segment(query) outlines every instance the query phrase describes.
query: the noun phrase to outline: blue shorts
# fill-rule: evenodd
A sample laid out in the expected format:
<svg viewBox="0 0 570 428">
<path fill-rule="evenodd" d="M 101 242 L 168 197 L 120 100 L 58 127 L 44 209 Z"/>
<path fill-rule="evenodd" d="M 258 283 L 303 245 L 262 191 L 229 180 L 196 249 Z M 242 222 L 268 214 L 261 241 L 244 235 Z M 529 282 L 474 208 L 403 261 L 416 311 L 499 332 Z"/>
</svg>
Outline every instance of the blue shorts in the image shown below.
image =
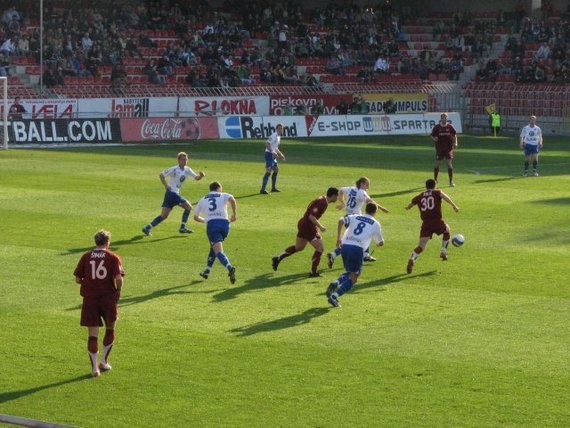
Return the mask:
<svg viewBox="0 0 570 428">
<path fill-rule="evenodd" d="M 172 208 L 176 206 L 182 204 L 186 204 L 187 200 L 179 194 L 171 191 L 167 191 L 165 194 L 164 199 L 162 205 L 162 207 L 167 208 Z"/>
<path fill-rule="evenodd" d="M 524 154 L 527 156 L 529 156 L 533 154 L 538 154 L 539 150 L 539 146 L 537 145 L 525 144 L 524 147 Z"/>
<path fill-rule="evenodd" d="M 266 168 L 276 168 L 278 165 L 277 160 L 278 159 L 274 158 L 273 154 L 269 152 L 265 152 L 265 160 Z"/>
<path fill-rule="evenodd" d="M 345 269 L 347 272 L 354 273 L 360 275 L 363 263 L 364 251 L 360 246 L 351 245 L 347 244 L 343 244 L 341 247 L 341 252 Z"/>
<path fill-rule="evenodd" d="M 208 221 L 207 226 L 207 235 L 211 245 L 225 240 L 229 233 L 230 224 L 228 220 L 222 219 L 217 219 Z"/>
</svg>

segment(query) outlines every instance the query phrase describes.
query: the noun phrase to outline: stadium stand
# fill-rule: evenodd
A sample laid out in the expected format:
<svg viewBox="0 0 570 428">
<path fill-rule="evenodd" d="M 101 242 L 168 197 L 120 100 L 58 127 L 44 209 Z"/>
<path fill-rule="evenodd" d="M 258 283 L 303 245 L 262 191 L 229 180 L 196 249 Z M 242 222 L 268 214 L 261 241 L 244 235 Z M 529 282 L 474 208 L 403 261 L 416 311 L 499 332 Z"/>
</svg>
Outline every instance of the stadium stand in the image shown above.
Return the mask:
<svg viewBox="0 0 570 428">
<path fill-rule="evenodd" d="M 527 114 L 528 99 L 537 94 L 536 114 L 561 114 L 568 107 L 568 88 L 563 85 L 570 82 L 570 45 L 569 12 L 544 11 L 541 19 L 526 17 L 523 10 L 478 13 L 433 13 L 427 17 L 412 8 L 394 9 L 388 1 L 376 10 L 345 5 L 307 10 L 295 3 L 266 5 L 255 0 L 226 2 L 223 14 L 204 1 L 154 1 L 132 0 L 117 3 L 107 0 L 98 2 L 57 0 L 49 1 L 44 28 L 44 93 L 40 95 L 39 34 L 38 12 L 32 0 L 24 0 L 15 8 L 6 9 L 2 15 L 0 62 L 9 76 L 9 96 L 74 98 L 128 96 L 187 96 L 212 94 L 255 95 L 318 92 L 437 92 L 460 89 L 466 98 L 470 111 L 480 113 L 483 106 L 495 101 L 505 114 Z M 114 82 L 113 70 L 119 63 L 125 75 L 119 89 Z M 14 50 L 5 49 L 11 40 Z"/>
</svg>

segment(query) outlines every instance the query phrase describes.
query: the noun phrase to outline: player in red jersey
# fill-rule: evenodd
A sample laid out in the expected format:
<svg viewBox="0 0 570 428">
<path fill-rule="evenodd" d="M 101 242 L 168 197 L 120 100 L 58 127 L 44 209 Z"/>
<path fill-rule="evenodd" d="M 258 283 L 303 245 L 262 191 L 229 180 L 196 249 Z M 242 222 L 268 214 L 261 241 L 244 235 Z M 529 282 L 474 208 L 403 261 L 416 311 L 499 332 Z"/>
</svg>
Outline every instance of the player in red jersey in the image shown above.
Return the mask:
<svg viewBox="0 0 570 428">
<path fill-rule="evenodd" d="M 111 368 L 108 362 L 108 357 L 115 339 L 115 323 L 118 318 L 118 304 L 125 274 L 120 257 L 109 250 L 111 233 L 102 229 L 94 235 L 96 248 L 84 254 L 81 258 L 74 272 L 76 283 L 81 284 L 80 291 L 83 301 L 80 324 L 88 328 L 88 350 L 92 367 L 92 376 L 97 378 L 100 374 L 100 370 L 110 370 Z M 106 330 L 103 342 L 103 351 L 100 364 L 98 366 L 98 341 L 99 327 L 103 325 L 102 318 L 105 323 Z"/>
<path fill-rule="evenodd" d="M 324 249 L 324 243 L 318 231 L 325 232 L 326 228 L 319 222 L 319 218 L 323 215 L 327 208 L 329 203 L 337 201 L 339 189 L 332 187 L 327 190 L 326 196 L 321 196 L 310 203 L 303 217 L 299 220 L 297 225 L 298 231 L 295 245 L 288 247 L 278 256 L 272 258 L 272 266 L 274 271 L 276 271 L 281 260 L 297 252 L 302 251 L 306 246 L 309 242 L 315 249 L 312 259 L 312 265 L 309 277 L 317 277 L 321 276 L 317 269 Z"/>
<path fill-rule="evenodd" d="M 443 200 L 451 205 L 456 212 L 460 211 L 457 206 L 443 191 L 435 189 L 436 183 L 432 178 L 426 181 L 426 190 L 415 197 L 412 200 L 405 208 L 408 210 L 417 204 L 420 211 L 420 215 L 422 222 L 419 244 L 412 253 L 407 265 L 407 273 L 411 273 L 415 262 L 420 253 L 424 250 L 428 242 L 434 233 L 438 235 L 443 234 L 442 248 L 440 256 L 443 261 L 447 260 L 447 249 L 450 238 L 450 230 L 449 225 L 445 223 L 442 217 L 441 202 Z"/>
<path fill-rule="evenodd" d="M 454 148 L 458 147 L 458 142 L 456 130 L 450 122 L 447 121 L 448 117 L 447 113 L 442 113 L 440 122 L 432 130 L 431 136 L 435 143 L 436 157 L 434 171 L 434 179 L 437 183 L 441 159 L 447 159 L 449 181 L 450 187 L 454 187 L 453 174 L 453 166 L 452 162 L 454 157 Z"/>
</svg>

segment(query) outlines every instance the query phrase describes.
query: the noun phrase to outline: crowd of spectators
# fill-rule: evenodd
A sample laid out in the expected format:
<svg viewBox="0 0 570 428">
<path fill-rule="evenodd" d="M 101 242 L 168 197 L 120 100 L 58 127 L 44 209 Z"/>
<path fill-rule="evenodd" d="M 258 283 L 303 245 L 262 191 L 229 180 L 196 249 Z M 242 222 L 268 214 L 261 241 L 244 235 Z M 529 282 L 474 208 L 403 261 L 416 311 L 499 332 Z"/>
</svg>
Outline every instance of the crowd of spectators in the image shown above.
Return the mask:
<svg viewBox="0 0 570 428">
<path fill-rule="evenodd" d="M 319 86 L 318 79 L 310 72 L 299 73 L 298 61 L 302 58 L 322 58 L 325 73 L 340 76 L 357 67 L 357 79 L 362 82 L 374 82 L 378 76 L 396 73 L 414 75 L 427 80 L 431 74 L 444 75 L 451 80 L 459 80 L 467 57 L 480 61 L 477 80 L 491 80 L 508 72 L 518 81 L 556 80 L 567 81 L 570 56 L 568 18 L 565 14 L 558 22 L 549 20 L 548 0 L 542 18 L 524 18 L 525 11 L 499 12 L 496 20 L 477 20 L 467 11 L 435 22 L 431 41 L 444 46 L 445 56 L 442 51 L 425 46 L 416 52 L 401 26 L 414 21 L 420 12 L 407 6 L 396 10 L 390 1 L 386 0 L 375 7 L 361 7 L 351 2 L 339 2 L 309 9 L 301 2 L 272 3 L 262 0 L 226 0 L 221 14 L 205 0 L 126 0 L 120 1 L 54 0 L 44 4 L 44 85 L 49 86 L 64 85 L 66 76 L 100 78 L 102 66 L 110 70 L 111 90 L 123 94 L 129 77 L 125 59 L 131 57 L 144 61 L 144 73 L 152 84 L 165 85 L 182 70 L 186 74 L 186 82 L 193 86 L 237 86 L 257 83 L 276 84 L 280 83 Z M 38 19 L 37 1 L 21 0 L 2 12 L 0 32 L 0 75 L 8 73 L 13 55 L 39 55 L 39 35 L 37 29 L 25 33 L 26 22 Z M 497 28 L 507 28 L 514 32 L 506 47 L 512 54 L 507 63 L 488 59 Z M 168 45 L 159 47 L 148 31 L 166 31 L 170 36 Z M 532 61 L 526 61 L 525 54 L 528 45 L 540 44 Z M 252 40 L 264 40 L 259 45 Z"/>
<path fill-rule="evenodd" d="M 523 16 L 512 28 L 514 32 L 509 36 L 505 46 L 505 54 L 496 59 L 481 62 L 475 78 L 479 81 L 493 81 L 500 80 L 503 76 L 512 81 L 532 83 L 541 82 L 570 83 L 570 7 L 557 19 L 552 19 L 552 10 L 550 2 L 543 2 L 542 14 L 533 17 Z"/>
</svg>

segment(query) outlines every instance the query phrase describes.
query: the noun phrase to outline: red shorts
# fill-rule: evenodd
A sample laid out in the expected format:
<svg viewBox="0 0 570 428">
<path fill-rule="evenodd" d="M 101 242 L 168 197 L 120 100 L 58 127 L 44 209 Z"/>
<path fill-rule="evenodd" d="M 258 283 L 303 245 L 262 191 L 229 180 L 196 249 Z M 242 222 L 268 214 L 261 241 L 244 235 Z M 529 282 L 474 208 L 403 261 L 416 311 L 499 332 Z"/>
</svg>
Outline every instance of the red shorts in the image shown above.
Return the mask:
<svg viewBox="0 0 570 428">
<path fill-rule="evenodd" d="M 297 237 L 306 240 L 310 242 L 316 239 L 321 239 L 321 236 L 319 235 L 317 227 L 313 224 L 309 222 L 309 223 L 302 221 L 298 221 L 298 230 Z"/>
<path fill-rule="evenodd" d="M 83 303 L 81 313 L 81 318 L 80 325 L 83 326 L 90 327 L 103 326 L 102 320 L 104 320 L 106 325 L 115 322 L 118 318 L 118 296 L 114 294 L 106 294 L 106 295 L 94 297 L 83 297 Z"/>
<path fill-rule="evenodd" d="M 420 237 L 427 237 L 431 238 L 433 234 L 440 235 L 450 229 L 447 224 L 442 220 L 427 220 L 422 223 L 420 234 Z"/>
<path fill-rule="evenodd" d="M 437 150 L 436 153 L 436 160 L 441 160 L 446 159 L 453 160 L 454 158 L 454 153 L 453 149 L 450 150 L 446 149 L 444 150 Z"/>
</svg>

